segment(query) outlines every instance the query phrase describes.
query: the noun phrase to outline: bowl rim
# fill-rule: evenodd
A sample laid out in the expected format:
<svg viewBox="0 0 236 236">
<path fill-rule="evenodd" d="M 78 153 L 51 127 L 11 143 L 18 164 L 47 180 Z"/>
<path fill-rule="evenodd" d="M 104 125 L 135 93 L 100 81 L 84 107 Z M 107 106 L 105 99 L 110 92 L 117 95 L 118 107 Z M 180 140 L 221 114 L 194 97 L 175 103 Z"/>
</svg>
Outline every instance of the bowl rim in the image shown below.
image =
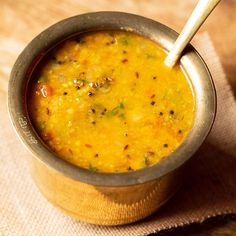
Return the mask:
<svg viewBox="0 0 236 236">
<path fill-rule="evenodd" d="M 203 86 L 201 90 L 203 94 L 202 98 L 204 103 L 199 112 L 204 115 L 204 122 L 195 119 L 194 124 L 197 123 L 197 129 L 191 131 L 184 141 L 175 151 L 155 165 L 131 172 L 114 173 L 92 172 L 88 170 L 72 164 L 60 158 L 47 147 L 40 138 L 31 123 L 26 107 L 27 89 L 28 83 L 33 71 L 41 59 L 54 47 L 68 38 L 80 33 L 102 30 L 120 30 L 131 31 L 154 40 L 164 48 L 169 51 L 178 35 L 175 31 L 164 25 L 156 21 L 141 16 L 122 12 L 105 11 L 101 12 L 94 12 L 78 15 L 62 20 L 46 29 L 32 40 L 26 47 L 19 56 L 16 61 L 11 72 L 8 88 L 8 109 L 11 121 L 20 139 L 35 158 L 48 167 L 57 171 L 68 177 L 78 181 L 97 186 L 118 187 L 140 184 L 155 180 L 164 176 L 177 169 L 185 163 L 197 150 L 203 142 L 208 134 L 214 121 L 216 110 L 216 94 L 211 75 L 204 61 L 196 50 L 189 44 L 181 59 L 193 61 L 200 69 L 201 76 L 204 77 Z"/>
</svg>

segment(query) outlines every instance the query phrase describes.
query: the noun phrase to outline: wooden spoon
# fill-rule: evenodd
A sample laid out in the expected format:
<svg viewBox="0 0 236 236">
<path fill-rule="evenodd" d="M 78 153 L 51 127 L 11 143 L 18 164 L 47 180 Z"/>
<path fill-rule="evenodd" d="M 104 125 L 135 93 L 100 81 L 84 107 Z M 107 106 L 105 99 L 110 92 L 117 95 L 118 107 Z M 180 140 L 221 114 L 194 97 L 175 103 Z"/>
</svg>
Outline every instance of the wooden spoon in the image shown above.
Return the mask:
<svg viewBox="0 0 236 236">
<path fill-rule="evenodd" d="M 173 67 L 177 61 L 180 57 L 184 49 L 188 43 L 189 43 L 200 27 L 216 6 L 220 1 L 221 0 L 199 0 L 197 6 L 196 6 L 188 20 L 179 36 L 175 42 L 173 47 L 166 58 L 164 62 L 168 67 Z"/>
</svg>

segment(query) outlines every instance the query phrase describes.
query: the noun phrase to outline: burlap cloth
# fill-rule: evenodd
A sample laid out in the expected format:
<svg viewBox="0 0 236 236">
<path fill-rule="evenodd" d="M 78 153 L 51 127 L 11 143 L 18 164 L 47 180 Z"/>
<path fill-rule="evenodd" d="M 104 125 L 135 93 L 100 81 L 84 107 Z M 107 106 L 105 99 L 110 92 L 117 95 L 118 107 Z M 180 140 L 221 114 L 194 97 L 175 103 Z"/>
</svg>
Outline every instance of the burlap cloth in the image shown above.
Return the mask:
<svg viewBox="0 0 236 236">
<path fill-rule="evenodd" d="M 0 125 L 0 235 L 8 236 L 19 235 L 29 236 L 36 235 L 64 236 L 81 235 L 146 235 L 150 233 L 155 232 L 196 222 L 201 222 L 207 218 L 218 215 L 232 213 L 236 213 L 236 103 L 232 93 L 225 77 L 221 64 L 207 33 L 198 36 L 194 42 L 194 44 L 201 54 L 207 63 L 212 74 L 216 87 L 218 99 L 218 111 L 214 126 L 207 140 L 192 159 L 189 165 L 189 177 L 185 184 L 172 200 L 160 210 L 150 217 L 140 222 L 125 226 L 113 227 L 105 227 L 92 225 L 76 221 L 67 216 L 63 215 L 60 211 L 52 206 L 40 193 L 34 184 L 29 174 L 27 159 L 30 155 L 20 142 L 12 128 L 8 117 L 6 104 L 7 76 L 10 70 L 10 66 L 1 61 L 0 74 L 0 84 L 1 88 L 0 93 Z M 1 55 L 7 50 L 4 44 L 6 42 L 1 42 L 0 47 Z M 12 42 L 11 49 L 18 46 Z"/>
</svg>

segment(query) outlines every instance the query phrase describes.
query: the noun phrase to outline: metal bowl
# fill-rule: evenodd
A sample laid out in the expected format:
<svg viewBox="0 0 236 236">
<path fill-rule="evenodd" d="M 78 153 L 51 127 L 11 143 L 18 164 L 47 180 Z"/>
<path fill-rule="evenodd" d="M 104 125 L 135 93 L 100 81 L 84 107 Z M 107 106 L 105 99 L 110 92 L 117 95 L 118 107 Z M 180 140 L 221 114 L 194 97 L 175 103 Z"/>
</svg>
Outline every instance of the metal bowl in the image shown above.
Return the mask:
<svg viewBox="0 0 236 236">
<path fill-rule="evenodd" d="M 180 147 L 167 157 L 153 166 L 132 172 L 122 173 L 93 173 L 87 170 L 71 164 L 61 159 L 47 147 L 39 137 L 31 123 L 27 110 L 27 91 L 29 82 L 36 67 L 49 51 L 63 41 L 71 37 L 82 33 L 101 30 L 118 30 L 131 31 L 149 38 L 157 43 L 166 51 L 170 50 L 178 34 L 169 28 L 155 21 L 136 15 L 118 12 L 95 12 L 72 17 L 55 24 L 44 31 L 31 41 L 19 56 L 12 70 L 9 83 L 8 100 L 9 113 L 14 127 L 20 138 L 29 150 L 33 154 L 30 163 L 32 175 L 37 185 L 45 197 L 68 214 L 80 220 L 96 224 L 111 225 L 125 224 L 139 220 L 151 214 L 167 201 L 177 190 L 181 184 L 184 165 L 201 145 L 209 132 L 214 121 L 216 106 L 216 99 L 214 86 L 210 74 L 204 61 L 191 45 L 187 47 L 180 61 L 180 65 L 191 83 L 195 97 L 196 109 L 194 123 L 190 132 Z"/>
</svg>

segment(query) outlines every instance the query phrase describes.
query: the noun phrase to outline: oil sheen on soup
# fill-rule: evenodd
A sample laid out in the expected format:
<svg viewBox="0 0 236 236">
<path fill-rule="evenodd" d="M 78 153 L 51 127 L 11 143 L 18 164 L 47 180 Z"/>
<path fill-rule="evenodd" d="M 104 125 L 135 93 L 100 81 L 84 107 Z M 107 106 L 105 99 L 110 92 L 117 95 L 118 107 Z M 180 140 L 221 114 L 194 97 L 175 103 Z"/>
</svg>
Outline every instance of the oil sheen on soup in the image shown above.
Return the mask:
<svg viewBox="0 0 236 236">
<path fill-rule="evenodd" d="M 31 86 L 28 106 L 31 119 L 39 135 L 49 148 L 55 152 L 58 156 L 76 165 L 93 171 L 106 172 L 123 172 L 136 170 L 154 165 L 177 149 L 186 137 L 192 127 L 195 109 L 194 98 L 190 83 L 178 64 L 173 70 L 168 68 L 163 64 L 166 54 L 162 48 L 151 40 L 130 32 L 118 31 L 101 31 L 82 35 L 64 42 L 55 49 L 39 68 Z"/>
</svg>

